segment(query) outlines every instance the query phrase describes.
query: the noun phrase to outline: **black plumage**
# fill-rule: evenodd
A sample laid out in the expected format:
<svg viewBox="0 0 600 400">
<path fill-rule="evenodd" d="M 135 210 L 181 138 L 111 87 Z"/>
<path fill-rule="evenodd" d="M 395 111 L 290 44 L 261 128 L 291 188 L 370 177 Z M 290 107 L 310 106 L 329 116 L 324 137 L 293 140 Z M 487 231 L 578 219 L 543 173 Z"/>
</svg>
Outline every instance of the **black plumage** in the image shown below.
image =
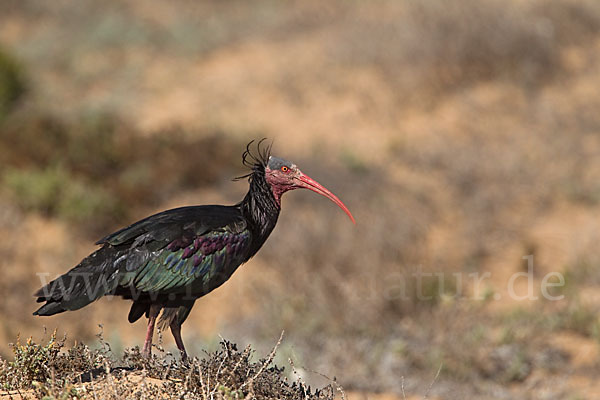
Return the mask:
<svg viewBox="0 0 600 400">
<path fill-rule="evenodd" d="M 242 201 L 232 206 L 211 205 L 183 207 L 164 211 L 141 220 L 103 238 L 96 243 L 102 246 L 69 271 L 35 292 L 38 302 L 46 302 L 33 314 L 46 316 L 81 308 L 105 295 L 119 296 L 133 301 L 128 320 L 134 322 L 145 314 L 149 320 L 144 350 L 146 354 L 150 353 L 155 320 L 163 309 L 160 324 L 170 327 L 182 356 L 186 356 L 180 333 L 181 326 L 188 316 L 196 299 L 224 284 L 238 267 L 256 254 L 274 228 L 279 215 L 281 194 L 289 190 L 305 187 L 330 198 L 351 215 L 339 199 L 300 171 L 293 163 L 270 156 L 270 148 L 257 148 L 257 156 L 251 153 L 249 143 L 242 161 L 253 170 L 242 178 L 249 179 L 249 191 Z"/>
</svg>

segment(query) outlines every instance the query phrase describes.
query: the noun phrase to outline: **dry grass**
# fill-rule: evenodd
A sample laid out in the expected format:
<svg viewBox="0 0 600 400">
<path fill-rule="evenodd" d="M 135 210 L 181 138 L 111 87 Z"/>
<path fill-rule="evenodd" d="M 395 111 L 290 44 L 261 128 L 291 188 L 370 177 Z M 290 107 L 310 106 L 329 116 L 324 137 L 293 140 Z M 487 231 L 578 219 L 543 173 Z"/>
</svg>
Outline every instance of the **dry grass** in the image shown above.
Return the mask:
<svg viewBox="0 0 600 400">
<path fill-rule="evenodd" d="M 69 349 L 64 348 L 65 339 L 57 340 L 55 331 L 44 344 L 38 344 L 29 339 L 22 345 L 19 340 L 13 345 L 14 361 L 0 360 L 0 387 L 5 391 L 0 393 L 1 397 L 60 399 L 78 398 L 83 399 L 159 398 L 164 399 L 300 399 L 334 399 L 336 390 L 331 385 L 313 392 L 302 380 L 290 382 L 283 375 L 284 369 L 272 364 L 277 348 L 281 343 L 281 337 L 269 356 L 254 361 L 254 352 L 249 346 L 240 352 L 235 344 L 221 340 L 220 349 L 202 359 L 195 358 L 185 362 L 179 362 L 170 354 L 159 348 L 161 352 L 149 359 L 141 355 L 138 348 L 127 350 L 118 361 L 100 334 L 101 349 L 92 350 L 81 343 Z"/>
</svg>

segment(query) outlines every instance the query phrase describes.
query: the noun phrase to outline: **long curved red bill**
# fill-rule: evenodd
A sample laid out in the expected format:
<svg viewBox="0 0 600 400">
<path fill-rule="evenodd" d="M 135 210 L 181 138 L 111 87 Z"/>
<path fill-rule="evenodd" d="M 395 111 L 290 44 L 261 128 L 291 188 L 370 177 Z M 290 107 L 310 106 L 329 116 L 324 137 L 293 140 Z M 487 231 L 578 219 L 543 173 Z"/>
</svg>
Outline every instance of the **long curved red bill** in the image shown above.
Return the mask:
<svg viewBox="0 0 600 400">
<path fill-rule="evenodd" d="M 347 214 L 354 224 L 356 224 L 355 220 L 351 213 L 341 200 L 331 192 L 316 181 L 304 174 L 302 172 L 297 178 L 300 182 L 299 186 L 311 190 L 328 198 L 332 201 L 337 205 Z"/>
</svg>

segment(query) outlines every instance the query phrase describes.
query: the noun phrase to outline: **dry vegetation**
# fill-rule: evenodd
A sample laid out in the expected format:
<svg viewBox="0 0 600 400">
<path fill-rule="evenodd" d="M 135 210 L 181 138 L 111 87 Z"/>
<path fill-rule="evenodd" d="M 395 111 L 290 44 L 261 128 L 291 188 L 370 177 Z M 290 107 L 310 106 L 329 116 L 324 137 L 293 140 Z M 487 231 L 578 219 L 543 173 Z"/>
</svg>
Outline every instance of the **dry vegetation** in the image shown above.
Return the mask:
<svg viewBox="0 0 600 400">
<path fill-rule="evenodd" d="M 330 385 L 323 389 L 313 391 L 301 381 L 290 383 L 283 375 L 284 369 L 271 364 L 277 347 L 268 357 L 253 361 L 253 352 L 249 346 L 240 352 L 234 344 L 223 340 L 218 350 L 201 360 L 195 358 L 185 362 L 177 362 L 172 355 L 161 349 L 161 353 L 149 359 L 140 354 L 139 348 L 125 351 L 121 360 L 115 360 L 108 343 L 100 336 L 101 348 L 93 350 L 81 343 L 63 352 L 65 339 L 58 340 L 55 331 L 44 344 L 38 344 L 29 339 L 24 345 L 18 341 L 13 345 L 14 361 L 8 362 L 0 359 L 0 387 L 5 390 L 3 397 L 23 399 L 65 399 L 69 398 L 88 399 L 158 398 L 163 399 L 206 399 L 229 400 L 249 398 L 256 399 L 334 399 L 335 389 Z M 343 393 L 341 386 L 336 389 Z"/>
<path fill-rule="evenodd" d="M 275 153 L 293 159 L 304 171 L 326 184 L 349 205 L 358 220 L 355 229 L 331 206 L 312 196 L 294 193 L 285 199 L 280 223 L 266 247 L 223 288 L 200 301 L 183 330 L 194 351 L 217 348 L 217 333 L 266 353 L 282 328 L 289 334 L 275 358 L 280 365 L 288 356 L 304 367 L 307 381 L 325 385 L 311 370 L 338 377 L 344 387 L 363 392 L 423 394 L 442 365 L 430 395 L 445 398 L 589 399 L 598 397 L 600 325 L 600 268 L 598 254 L 600 202 L 600 3 L 592 0 L 497 0 L 343 2 L 201 2 L 91 2 L 48 4 L 31 0 L 1 5 L 0 30 L 0 206 L 1 314 L 0 351 L 10 360 L 7 344 L 17 336 L 39 335 L 42 324 L 61 327 L 73 339 L 91 341 L 96 326 L 73 314 L 38 321 L 29 316 L 30 294 L 39 284 L 35 272 L 62 272 L 91 250 L 89 243 L 106 231 L 163 208 L 182 204 L 237 201 L 245 187 L 226 182 L 240 173 L 238 156 L 243 143 L 255 137 L 275 137 Z M 90 307 L 89 317 L 106 325 L 113 348 L 140 343 L 143 327 L 126 325 L 126 307 L 105 301 Z M 536 301 L 511 299 L 506 288 L 512 274 L 527 271 L 523 256 L 534 255 Z M 566 282 L 551 293 L 566 296 L 559 302 L 540 297 L 540 282 L 548 272 L 561 272 Z M 479 288 L 467 279 L 472 274 L 491 274 Z M 524 294 L 528 287 L 521 279 L 516 292 Z M 438 273 L 415 281 L 415 273 Z"/>
</svg>

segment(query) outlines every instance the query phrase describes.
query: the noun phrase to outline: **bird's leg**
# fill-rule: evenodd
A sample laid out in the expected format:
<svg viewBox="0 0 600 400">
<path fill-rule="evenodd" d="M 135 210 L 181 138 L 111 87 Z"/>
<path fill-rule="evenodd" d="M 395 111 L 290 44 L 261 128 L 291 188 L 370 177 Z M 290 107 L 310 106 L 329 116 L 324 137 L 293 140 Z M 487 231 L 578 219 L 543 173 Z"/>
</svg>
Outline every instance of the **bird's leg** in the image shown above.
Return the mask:
<svg viewBox="0 0 600 400">
<path fill-rule="evenodd" d="M 176 343 L 177 347 L 180 351 L 182 359 L 184 362 L 187 358 L 187 354 L 182 340 L 181 333 L 181 325 L 175 318 L 170 324 L 170 328 L 172 332 L 174 339 Z"/>
<path fill-rule="evenodd" d="M 152 304 L 149 309 L 148 314 L 148 324 L 146 336 L 143 350 L 142 354 L 150 358 L 152 345 L 153 335 L 156 319 L 160 313 L 161 307 L 160 305 Z"/>
</svg>

